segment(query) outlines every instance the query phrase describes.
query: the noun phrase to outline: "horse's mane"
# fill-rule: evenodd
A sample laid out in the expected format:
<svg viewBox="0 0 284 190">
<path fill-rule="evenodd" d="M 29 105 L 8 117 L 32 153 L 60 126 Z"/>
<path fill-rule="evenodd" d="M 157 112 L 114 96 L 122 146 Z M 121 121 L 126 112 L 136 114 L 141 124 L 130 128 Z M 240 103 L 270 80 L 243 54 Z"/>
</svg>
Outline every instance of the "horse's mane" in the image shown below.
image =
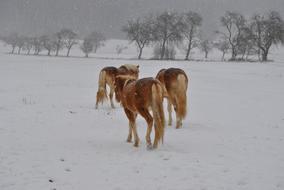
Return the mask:
<svg viewBox="0 0 284 190">
<path fill-rule="evenodd" d="M 120 68 L 124 68 L 128 70 L 131 70 L 137 72 L 139 67 L 139 65 L 127 64 L 122 65 Z"/>
<path fill-rule="evenodd" d="M 136 81 L 137 80 L 136 77 L 129 75 L 119 75 L 115 77 L 118 79 L 124 80 L 124 82 L 123 86 L 127 85 L 129 82 Z"/>
</svg>

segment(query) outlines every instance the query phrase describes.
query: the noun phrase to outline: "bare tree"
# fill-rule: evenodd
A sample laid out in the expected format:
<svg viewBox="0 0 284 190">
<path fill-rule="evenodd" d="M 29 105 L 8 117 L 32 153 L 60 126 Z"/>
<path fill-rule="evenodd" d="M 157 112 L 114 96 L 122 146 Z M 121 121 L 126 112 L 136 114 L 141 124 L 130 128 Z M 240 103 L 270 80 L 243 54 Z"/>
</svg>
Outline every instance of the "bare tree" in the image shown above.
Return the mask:
<svg viewBox="0 0 284 190">
<path fill-rule="evenodd" d="M 205 58 L 207 59 L 208 58 L 208 54 L 213 48 L 212 42 L 207 39 L 202 41 L 201 40 L 200 46 L 200 50 L 205 53 Z"/>
<path fill-rule="evenodd" d="M 40 40 L 42 43 L 43 48 L 47 50 L 47 55 L 50 56 L 52 51 L 54 51 L 56 49 L 56 45 L 54 39 L 51 38 L 53 37 L 46 35 L 44 35 L 40 37 Z"/>
<path fill-rule="evenodd" d="M 91 39 L 89 38 L 84 38 L 82 45 L 80 46 L 81 50 L 85 53 L 85 57 L 88 57 L 89 53 L 91 53 L 93 50 L 94 46 Z"/>
<path fill-rule="evenodd" d="M 231 50 L 232 55 L 231 56 L 231 60 L 236 60 L 237 53 L 238 53 L 237 49 L 240 43 L 241 37 L 241 35 L 245 26 L 246 21 L 243 15 L 239 14 L 240 13 L 231 12 L 227 11 L 224 16 L 221 17 L 221 23 L 224 28 L 225 26 L 225 32 L 218 31 L 216 32 L 222 35 L 223 35 L 224 39 L 229 42 Z"/>
<path fill-rule="evenodd" d="M 43 49 L 43 45 L 41 44 L 43 44 L 40 38 L 38 37 L 33 37 L 32 40 L 32 42 L 34 50 L 34 55 L 39 55 L 39 54 L 42 50 Z"/>
<path fill-rule="evenodd" d="M 77 34 L 70 29 L 62 29 L 60 32 L 63 39 L 63 44 L 67 49 L 67 55 L 65 56 L 69 57 L 70 51 L 73 46 L 78 43 L 77 38 Z"/>
<path fill-rule="evenodd" d="M 247 62 L 249 55 L 251 55 L 256 54 L 257 50 L 256 52 L 257 47 L 253 36 L 252 33 L 252 31 L 250 27 L 247 26 L 243 28 L 243 32 L 241 33 L 240 40 L 239 44 L 237 48 L 237 54 L 241 55 L 241 60 L 246 60 Z"/>
<path fill-rule="evenodd" d="M 3 41 L 8 45 L 11 45 L 12 48 L 11 53 L 13 54 L 15 50 L 15 49 L 17 46 L 18 39 L 19 37 L 17 33 L 11 33 L 11 34 L 5 37 L 3 37 Z"/>
<path fill-rule="evenodd" d="M 148 45 L 150 45 L 149 44 L 153 38 L 151 29 L 152 19 L 148 18 L 143 19 L 142 22 L 139 18 L 135 20 L 130 20 L 127 25 L 123 27 L 122 31 L 126 32 L 127 33 L 127 37 L 130 41 L 131 42 L 135 42 L 138 48 L 139 53 L 138 55 L 138 59 L 141 59 L 142 52 L 144 47 Z"/>
<path fill-rule="evenodd" d="M 55 56 L 58 56 L 59 52 L 63 47 L 64 46 L 63 41 L 63 32 L 61 32 L 65 30 L 63 28 L 62 30 L 54 34 L 55 41 L 54 42 L 56 51 Z"/>
<path fill-rule="evenodd" d="M 284 43 L 284 24 L 283 20 L 278 12 L 274 11 L 270 11 L 267 15 L 261 15 L 257 14 L 253 16 L 252 21 L 252 31 L 256 43 L 262 56 L 262 61 L 267 61 L 268 54 L 271 46 L 274 44 Z"/>
<path fill-rule="evenodd" d="M 164 59 L 172 60 L 175 59 L 176 52 L 175 48 L 175 44 L 171 43 L 168 43 L 166 47 L 165 48 Z M 154 47 L 154 59 L 159 59 L 161 55 L 161 46 L 160 44 L 156 44 Z"/>
<path fill-rule="evenodd" d="M 29 55 L 32 48 L 33 48 L 33 44 L 32 39 L 31 37 L 25 37 L 25 41 L 24 39 L 25 42 L 23 48 L 23 50 L 26 50 L 26 54 Z"/>
<path fill-rule="evenodd" d="M 230 46 L 229 42 L 228 42 L 225 40 L 222 39 L 218 41 L 219 42 L 214 43 L 214 46 L 219 50 L 222 52 L 222 61 L 224 61 L 226 53 L 228 53 L 230 48 Z"/>
<path fill-rule="evenodd" d="M 182 18 L 178 13 L 174 12 L 163 12 L 163 13 L 157 16 L 156 19 L 153 36 L 155 41 L 157 41 L 159 45 L 160 43 L 161 52 L 160 59 L 164 59 L 166 51 L 166 46 L 173 43 L 174 42 L 180 42 L 183 38 L 182 34 L 185 28 L 185 24 L 182 22 Z"/>
<path fill-rule="evenodd" d="M 104 46 L 104 44 L 106 40 L 106 38 L 102 33 L 94 31 L 94 32 L 91 33 L 88 37 L 91 41 L 93 45 L 93 52 L 96 53 L 99 48 L 103 46 Z"/>
<path fill-rule="evenodd" d="M 185 25 L 185 30 L 183 31 L 183 35 L 187 43 L 185 60 L 188 60 L 190 52 L 194 46 L 195 42 L 195 40 L 197 37 L 198 31 L 202 23 L 202 18 L 198 13 L 191 11 L 188 12 L 183 14 L 183 21 Z"/>
<path fill-rule="evenodd" d="M 17 42 L 16 45 L 18 48 L 18 52 L 16 53 L 20 54 L 23 47 L 24 47 L 25 43 L 25 37 L 24 36 L 20 36 L 17 38 Z"/>
</svg>

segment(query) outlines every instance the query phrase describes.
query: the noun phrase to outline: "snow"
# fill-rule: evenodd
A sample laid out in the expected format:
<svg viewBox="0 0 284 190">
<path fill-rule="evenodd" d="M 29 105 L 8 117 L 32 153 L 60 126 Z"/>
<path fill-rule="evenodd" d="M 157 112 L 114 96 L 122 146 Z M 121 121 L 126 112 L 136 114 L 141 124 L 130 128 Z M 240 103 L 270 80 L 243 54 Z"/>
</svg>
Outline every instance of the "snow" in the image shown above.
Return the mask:
<svg viewBox="0 0 284 190">
<path fill-rule="evenodd" d="M 117 190 L 131 189 L 222 190 L 268 190 L 284 190 L 284 88 L 284 48 L 276 50 L 271 56 L 276 61 L 268 63 L 247 63 L 201 62 L 167 61 L 120 59 L 86 58 L 73 57 L 69 58 L 59 57 L 13 55 L 7 54 L 7 47 L 0 47 L 0 190 L 32 190 L 45 189 L 72 190 L 113 189 Z M 145 143 L 146 123 L 140 116 L 138 120 L 138 133 L 141 140 L 140 148 L 136 148 L 126 142 L 128 131 L 128 122 L 121 107 L 116 103 L 116 109 L 111 110 L 109 102 L 94 110 L 98 76 L 100 69 L 106 66 L 117 66 L 128 63 L 140 64 L 141 77 L 155 76 L 160 68 L 177 67 L 184 69 L 190 78 L 188 94 L 188 114 L 182 129 L 177 130 L 173 127 L 166 127 L 164 142 L 157 150 L 147 151 Z M 109 57 L 116 58 L 113 40 L 99 51 L 98 57 Z M 134 58 L 136 53 L 133 47 L 118 56 Z M 70 54 L 83 55 L 72 50 Z M 221 57 L 221 54 L 214 54 L 215 58 Z"/>
</svg>

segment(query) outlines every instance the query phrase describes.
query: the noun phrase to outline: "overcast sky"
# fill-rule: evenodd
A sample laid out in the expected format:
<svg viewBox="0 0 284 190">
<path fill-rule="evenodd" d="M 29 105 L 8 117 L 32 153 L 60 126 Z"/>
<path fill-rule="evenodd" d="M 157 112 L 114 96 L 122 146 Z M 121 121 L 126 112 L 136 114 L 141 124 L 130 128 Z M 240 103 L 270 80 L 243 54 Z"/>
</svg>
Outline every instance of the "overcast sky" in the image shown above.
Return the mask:
<svg viewBox="0 0 284 190">
<path fill-rule="evenodd" d="M 279 11 L 283 18 L 284 8 L 284 0 L 0 0 L 0 34 L 4 35 L 10 32 L 17 32 L 21 34 L 40 35 L 57 31 L 64 27 L 70 28 L 83 35 L 94 30 L 103 32 L 107 37 L 118 38 L 123 38 L 125 37 L 121 30 L 121 26 L 125 24 L 128 19 L 144 16 L 150 13 L 154 13 L 165 10 L 173 10 L 181 12 L 190 10 L 198 12 L 202 15 L 204 20 L 203 29 L 208 36 L 218 25 L 220 16 L 227 10 L 238 11 L 249 17 L 256 12 L 260 13 L 271 10 Z"/>
</svg>

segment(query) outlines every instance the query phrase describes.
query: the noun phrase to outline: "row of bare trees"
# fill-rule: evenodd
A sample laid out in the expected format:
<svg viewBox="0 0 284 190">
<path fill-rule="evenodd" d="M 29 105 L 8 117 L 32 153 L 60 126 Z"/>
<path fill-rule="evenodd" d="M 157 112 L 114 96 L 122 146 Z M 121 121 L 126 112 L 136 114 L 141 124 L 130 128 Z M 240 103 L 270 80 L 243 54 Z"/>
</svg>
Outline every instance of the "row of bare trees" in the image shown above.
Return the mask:
<svg viewBox="0 0 284 190">
<path fill-rule="evenodd" d="M 82 42 L 79 39 L 78 34 L 70 29 L 63 29 L 51 35 L 44 35 L 37 37 L 29 37 L 16 34 L 18 33 L 13 33 L 8 36 L 1 38 L 4 42 L 12 47 L 11 53 L 14 54 L 14 53 L 21 54 L 22 51 L 25 51 L 28 56 L 33 52 L 34 55 L 39 55 L 41 51 L 46 51 L 49 57 L 53 52 L 55 56 L 58 56 L 61 50 L 66 49 L 66 56 L 69 57 L 71 49 L 75 45 L 79 44 L 81 49 L 87 58 L 91 52 L 96 52 L 98 48 L 104 45 L 105 38 L 104 35 L 98 32 L 93 32 L 85 37 Z"/>
<path fill-rule="evenodd" d="M 222 60 L 224 60 L 226 54 L 231 53 L 230 60 L 248 60 L 250 55 L 258 58 L 263 61 L 267 61 L 269 52 L 271 45 L 284 44 L 284 22 L 279 13 L 274 11 L 264 14 L 256 14 L 248 19 L 239 13 L 227 11 L 220 19 L 220 29 L 211 35 L 210 39 L 202 39 L 201 33 L 202 19 L 201 15 L 193 11 L 189 11 L 185 13 L 169 12 L 166 11 L 153 17 L 153 15 L 128 21 L 127 25 L 123 26 L 122 31 L 126 33 L 128 39 L 136 44 L 138 51 L 138 59 L 141 59 L 144 48 L 150 45 L 154 47 L 154 58 L 159 59 L 173 59 L 175 55 L 177 47 L 185 52 L 185 60 L 189 59 L 192 49 L 197 47 L 203 52 L 206 59 L 211 49 L 216 48 L 222 52 Z M 78 44 L 83 53 L 88 57 L 90 53 L 95 52 L 103 45 L 106 39 L 103 34 L 97 32 L 93 32 L 83 38 L 83 40 L 79 40 L 78 34 L 69 29 L 63 29 L 51 35 L 44 35 L 37 37 L 31 37 L 21 36 L 15 33 L 1 39 L 13 48 L 11 52 L 20 54 L 23 50 L 28 54 L 32 52 L 36 55 L 45 50 L 49 56 L 53 53 L 57 57 L 62 49 L 66 49 L 66 56 L 69 56 L 73 46 Z"/>
<path fill-rule="evenodd" d="M 231 52 L 231 56 L 230 60 L 247 60 L 250 55 L 258 55 L 259 59 L 263 61 L 267 61 L 270 48 L 274 44 L 276 45 L 284 42 L 284 24 L 283 20 L 278 12 L 272 11 L 266 14 L 256 14 L 252 17 L 247 19 L 239 13 L 227 11 L 220 19 L 221 28 L 209 39 L 205 39 L 201 40 L 200 32 L 200 28 L 202 24 L 202 19 L 201 15 L 190 10 L 189 12 L 180 14 L 176 12 L 164 12 L 156 16 L 150 16 L 128 21 L 128 24 L 124 26 L 122 30 L 126 33 L 129 40 L 137 45 L 138 49 L 138 59 L 141 59 L 143 48 L 150 45 L 155 45 L 154 51 L 155 57 L 159 59 L 170 59 L 175 53 L 175 47 L 181 47 L 185 52 L 185 60 L 188 60 L 191 52 L 193 48 L 198 47 L 205 53 L 205 58 L 207 58 L 209 52 L 214 48 L 216 48 L 222 51 L 222 60 L 227 53 Z"/>
</svg>

